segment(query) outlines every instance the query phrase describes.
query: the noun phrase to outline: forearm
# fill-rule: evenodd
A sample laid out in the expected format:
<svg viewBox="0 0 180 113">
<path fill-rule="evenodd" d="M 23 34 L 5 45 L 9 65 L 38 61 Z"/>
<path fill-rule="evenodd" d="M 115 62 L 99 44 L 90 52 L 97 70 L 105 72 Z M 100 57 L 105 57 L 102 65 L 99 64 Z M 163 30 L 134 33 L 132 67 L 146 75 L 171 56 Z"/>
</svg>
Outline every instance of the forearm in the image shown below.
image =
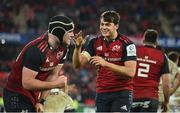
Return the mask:
<svg viewBox="0 0 180 113">
<path fill-rule="evenodd" d="M 175 79 L 175 83 L 171 91 L 171 95 L 178 89 L 180 85 L 180 81 L 177 79 Z"/>
<path fill-rule="evenodd" d="M 106 67 L 107 67 L 114 72 L 118 73 L 119 75 L 124 76 L 130 78 L 134 77 L 136 69 L 136 68 L 132 66 L 133 67 L 130 67 L 122 66 L 111 63 L 108 62 L 106 65 Z"/>
<path fill-rule="evenodd" d="M 40 97 L 40 99 L 46 99 L 49 94 L 50 90 L 44 90 L 46 91 L 42 91 Z M 56 79 L 58 75 L 49 75 L 46 80 L 47 82 L 51 82 L 55 80 Z M 59 65 L 56 70 L 55 69 L 53 74 L 57 74 L 58 73 L 57 70 L 58 68 L 59 70 L 62 66 L 63 65 Z"/>
<path fill-rule="evenodd" d="M 81 48 L 82 47 L 78 48 L 75 47 L 73 54 L 73 66 L 74 64 L 75 68 L 79 68 L 81 66 L 80 57 L 81 52 Z"/>
<path fill-rule="evenodd" d="M 168 83 L 163 83 L 163 91 L 164 97 L 164 101 L 168 103 L 169 102 L 170 92 L 170 85 L 169 83 L 168 85 L 169 81 L 165 81 Z"/>
<path fill-rule="evenodd" d="M 47 81 L 43 81 L 36 79 L 30 79 L 24 83 L 23 86 L 25 88 L 29 90 L 41 90 L 39 91 L 49 90 L 53 88 L 56 88 L 57 87 L 56 84 L 52 83 L 54 82 Z"/>
<path fill-rule="evenodd" d="M 56 88 L 57 86 L 58 85 L 54 83 L 56 82 L 52 82 L 58 77 L 58 71 L 59 67 L 57 67 L 52 71 L 51 75 L 50 73 L 46 79 L 46 81 L 42 81 L 37 79 L 31 78 L 27 79 L 29 80 L 24 80 L 27 82 L 24 82 L 24 86 L 26 89 L 33 90 L 41 90 L 39 91 L 49 90 L 53 88 Z"/>
</svg>

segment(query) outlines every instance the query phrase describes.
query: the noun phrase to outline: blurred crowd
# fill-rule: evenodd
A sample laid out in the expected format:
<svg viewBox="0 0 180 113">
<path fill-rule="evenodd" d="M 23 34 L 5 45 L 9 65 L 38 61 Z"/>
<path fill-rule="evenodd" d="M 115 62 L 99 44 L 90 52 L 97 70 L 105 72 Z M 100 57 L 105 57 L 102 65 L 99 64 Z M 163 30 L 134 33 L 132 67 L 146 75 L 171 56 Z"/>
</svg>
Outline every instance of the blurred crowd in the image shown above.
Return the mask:
<svg viewBox="0 0 180 113">
<path fill-rule="evenodd" d="M 0 32 L 11 32 L 24 33 L 35 34 L 35 33 L 39 34 L 43 32 L 47 29 L 47 25 L 49 18 L 57 14 L 64 14 L 70 16 L 75 21 L 77 30 L 82 29 L 87 34 L 94 34 L 98 33 L 98 17 L 102 11 L 109 9 L 113 9 L 119 12 L 121 16 L 120 27 L 120 31 L 125 34 L 132 35 L 137 35 L 141 34 L 148 28 L 153 28 L 159 31 L 161 37 L 180 37 L 180 14 L 179 16 L 180 11 L 178 6 L 180 1 L 176 0 L 35 0 L 37 1 L 29 0 L 0 0 Z"/>
</svg>

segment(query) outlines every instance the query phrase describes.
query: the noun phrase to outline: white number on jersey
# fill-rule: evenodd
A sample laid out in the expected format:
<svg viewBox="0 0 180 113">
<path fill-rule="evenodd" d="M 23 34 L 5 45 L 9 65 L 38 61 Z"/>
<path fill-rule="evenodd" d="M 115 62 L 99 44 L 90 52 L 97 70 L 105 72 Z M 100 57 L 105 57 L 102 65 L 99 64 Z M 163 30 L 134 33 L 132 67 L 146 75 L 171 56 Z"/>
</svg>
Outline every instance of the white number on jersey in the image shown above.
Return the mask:
<svg viewBox="0 0 180 113">
<path fill-rule="evenodd" d="M 142 77 L 148 77 L 148 73 L 150 69 L 150 65 L 148 64 L 143 63 L 139 63 L 140 68 L 138 68 L 138 71 L 137 76 Z"/>
</svg>

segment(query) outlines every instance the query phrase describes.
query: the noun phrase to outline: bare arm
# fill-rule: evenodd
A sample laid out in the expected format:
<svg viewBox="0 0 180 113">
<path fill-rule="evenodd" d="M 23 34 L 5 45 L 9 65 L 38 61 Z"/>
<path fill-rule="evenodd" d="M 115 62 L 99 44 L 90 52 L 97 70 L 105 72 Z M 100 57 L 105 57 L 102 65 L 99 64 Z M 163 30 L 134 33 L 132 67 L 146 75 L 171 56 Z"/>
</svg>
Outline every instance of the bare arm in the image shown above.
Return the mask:
<svg viewBox="0 0 180 113">
<path fill-rule="evenodd" d="M 175 82 L 172 89 L 171 90 L 170 95 L 174 94 L 177 89 L 179 88 L 180 84 L 180 73 L 179 71 L 176 75 L 175 81 L 173 82 Z"/>
<path fill-rule="evenodd" d="M 88 60 L 82 53 L 81 55 L 81 50 L 83 45 L 85 42 L 85 41 L 82 37 L 82 32 L 80 31 L 77 35 L 76 33 L 75 40 L 76 46 L 73 53 L 73 66 L 74 64 L 75 68 L 79 68 L 84 65 L 88 62 Z"/>
<path fill-rule="evenodd" d="M 135 74 L 136 70 L 136 61 L 126 61 L 124 66 L 120 66 L 115 64 L 109 63 L 108 64 L 106 67 L 110 68 L 111 70 L 115 72 L 120 74 L 121 75 L 125 75 L 127 77 L 133 78 Z"/>
<path fill-rule="evenodd" d="M 61 88 L 65 86 L 65 82 L 67 79 L 67 77 L 63 76 L 56 77 L 58 78 L 56 80 L 52 82 L 48 81 L 42 81 L 34 78 L 37 76 L 38 72 L 37 72 L 25 67 L 23 67 L 22 76 L 22 83 L 23 87 L 29 90 L 39 90 L 43 91 L 44 90 L 48 90 L 54 88 Z M 55 76 L 57 76 L 56 74 Z"/>
<path fill-rule="evenodd" d="M 39 100 L 39 103 L 36 104 L 36 111 L 41 112 L 45 111 L 44 110 L 44 106 L 43 106 L 45 101 L 49 94 L 50 90 L 45 90 L 41 92 Z M 50 74 L 47 78 L 46 81 L 50 82 L 55 81 L 58 77 L 59 71 L 62 67 L 64 65 L 60 64 L 57 66 L 56 67 Z M 44 103 L 41 103 L 42 102 Z"/>
<path fill-rule="evenodd" d="M 63 64 L 60 64 L 57 66 L 56 67 L 50 74 L 47 78 L 46 81 L 50 82 L 56 80 L 57 79 L 59 70 L 62 68 Z M 41 99 L 46 99 L 48 95 L 50 90 L 44 90 L 46 91 L 42 91 L 40 98 Z"/>
<path fill-rule="evenodd" d="M 123 66 L 117 65 L 106 61 L 102 58 L 98 56 L 94 56 L 94 58 L 93 56 L 90 62 L 91 63 L 96 66 L 99 66 L 106 67 L 115 72 L 119 74 L 120 75 L 124 75 L 126 77 L 130 78 L 134 77 L 136 70 L 136 61 L 130 60 L 131 61 L 127 61 L 123 64 L 126 64 Z"/>
<path fill-rule="evenodd" d="M 162 83 L 163 87 L 164 99 L 164 100 L 167 104 L 169 101 L 170 91 L 169 93 L 170 89 L 170 81 L 169 74 L 163 74 L 162 77 Z"/>
<path fill-rule="evenodd" d="M 85 65 L 88 61 L 88 59 L 86 58 L 87 57 L 82 54 L 81 53 L 81 48 L 79 48 L 75 47 L 73 54 L 73 64 L 75 67 L 76 68 L 80 68 L 80 67 Z"/>
<path fill-rule="evenodd" d="M 169 74 L 163 74 L 162 77 L 163 93 L 164 95 L 164 102 L 162 102 L 162 107 L 161 105 L 162 111 L 163 112 L 167 112 L 168 109 L 167 104 L 169 103 L 170 89 L 170 81 Z"/>
</svg>

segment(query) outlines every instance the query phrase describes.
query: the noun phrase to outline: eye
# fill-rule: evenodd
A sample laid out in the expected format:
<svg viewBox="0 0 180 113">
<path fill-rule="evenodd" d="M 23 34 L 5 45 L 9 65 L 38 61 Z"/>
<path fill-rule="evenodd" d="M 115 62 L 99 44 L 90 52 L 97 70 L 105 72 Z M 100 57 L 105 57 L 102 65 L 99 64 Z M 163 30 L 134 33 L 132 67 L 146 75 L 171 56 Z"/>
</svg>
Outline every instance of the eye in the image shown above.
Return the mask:
<svg viewBox="0 0 180 113">
<path fill-rule="evenodd" d="M 105 24 L 103 23 L 99 24 L 102 26 Z"/>
</svg>

